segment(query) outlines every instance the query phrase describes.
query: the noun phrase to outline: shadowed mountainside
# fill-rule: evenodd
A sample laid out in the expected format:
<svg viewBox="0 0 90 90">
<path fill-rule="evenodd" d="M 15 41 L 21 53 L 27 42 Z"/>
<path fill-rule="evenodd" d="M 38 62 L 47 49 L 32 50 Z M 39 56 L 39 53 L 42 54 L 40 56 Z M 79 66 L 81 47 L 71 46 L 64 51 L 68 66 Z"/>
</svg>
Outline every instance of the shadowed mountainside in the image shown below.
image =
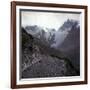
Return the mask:
<svg viewBox="0 0 90 90">
<path fill-rule="evenodd" d="M 58 45 L 58 49 L 62 51 L 62 53 L 63 51 L 66 56 L 67 54 L 67 56 L 71 61 L 74 67 L 79 71 L 80 69 L 80 26 L 78 26 L 78 22 L 74 22 L 72 27 L 71 28 L 68 32 L 69 32 L 67 36 L 63 42 L 59 47 Z"/>
<path fill-rule="evenodd" d="M 21 74 L 21 78 L 32 78 L 47 77 L 53 77 L 68 76 L 75 76 L 79 75 L 79 72 L 75 69 L 70 61 L 67 57 L 65 57 L 63 53 L 57 50 L 46 45 L 44 44 L 46 43 L 41 43 L 40 39 L 34 37 L 26 32 L 24 28 L 20 29 L 22 30 L 21 37 L 22 35 L 21 40 L 22 46 L 21 50 L 22 52 L 21 57 L 20 68 Z"/>
</svg>

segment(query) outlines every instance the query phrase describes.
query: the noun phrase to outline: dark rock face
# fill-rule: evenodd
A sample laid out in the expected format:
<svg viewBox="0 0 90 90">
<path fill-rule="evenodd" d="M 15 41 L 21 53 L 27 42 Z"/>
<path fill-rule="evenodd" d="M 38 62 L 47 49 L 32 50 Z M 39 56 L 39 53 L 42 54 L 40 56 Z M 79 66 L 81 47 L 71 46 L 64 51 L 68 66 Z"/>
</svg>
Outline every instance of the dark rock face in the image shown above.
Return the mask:
<svg viewBox="0 0 90 90">
<path fill-rule="evenodd" d="M 75 76 L 79 75 L 78 71 L 75 69 L 69 59 L 63 56 L 62 54 L 63 53 L 59 51 L 54 49 L 55 48 L 50 48 L 49 46 L 45 46 L 45 44 L 44 43 L 40 43 L 42 42 L 38 39 L 27 33 L 23 27 L 22 30 L 21 37 L 22 35 L 21 41 L 22 45 L 21 52 L 22 50 L 21 58 L 20 67 L 21 75 L 20 73 L 22 79 L 23 78 L 33 78 L 48 77 L 53 77 L 68 76 Z"/>
<path fill-rule="evenodd" d="M 73 20 L 69 20 L 68 18 L 68 20 L 63 23 L 63 24 L 59 29 L 59 31 L 63 31 L 67 30 L 72 27 L 75 21 Z"/>
<path fill-rule="evenodd" d="M 20 60 L 21 68 L 22 68 L 28 65 L 25 64 L 32 62 L 30 61 L 32 60 L 31 57 L 32 59 L 31 55 L 33 51 L 32 47 L 33 45 L 32 46 L 33 40 L 33 39 L 32 35 L 30 35 L 26 32 L 24 28 L 22 28 L 21 35 L 21 39 L 20 37 L 21 43 L 21 49 L 20 47 L 21 51 L 21 62 Z M 29 58 L 28 56 L 29 54 Z M 28 59 L 29 59 L 29 60 L 28 61 Z"/>
<path fill-rule="evenodd" d="M 58 48 L 63 52 L 64 52 L 65 56 L 66 54 L 67 56 L 70 60 L 73 65 L 78 71 L 79 73 L 80 71 L 80 27 L 77 27 L 77 24 L 79 23 L 75 22 L 74 23 L 70 31 L 69 32 L 69 33 L 63 42 Z"/>
</svg>

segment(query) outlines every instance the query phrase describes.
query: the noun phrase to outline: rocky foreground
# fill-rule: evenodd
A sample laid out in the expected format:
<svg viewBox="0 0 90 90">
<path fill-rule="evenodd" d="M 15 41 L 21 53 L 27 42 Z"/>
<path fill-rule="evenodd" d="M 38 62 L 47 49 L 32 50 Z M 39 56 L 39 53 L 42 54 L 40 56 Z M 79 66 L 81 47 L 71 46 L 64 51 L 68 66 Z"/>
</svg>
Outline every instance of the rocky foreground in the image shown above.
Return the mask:
<svg viewBox="0 0 90 90">
<path fill-rule="evenodd" d="M 80 74 L 78 70 L 73 66 L 69 59 L 62 54 L 63 53 L 59 51 L 54 49 L 55 48 L 51 48 L 43 43 L 39 42 L 41 41 L 39 40 L 38 39 L 33 37 L 30 35 L 22 28 L 22 46 L 21 50 L 22 50 L 21 60 L 20 67 L 21 65 L 20 69 L 21 73 L 21 78 L 33 78 L 48 77 L 54 77 L 69 76 L 78 76 Z"/>
</svg>

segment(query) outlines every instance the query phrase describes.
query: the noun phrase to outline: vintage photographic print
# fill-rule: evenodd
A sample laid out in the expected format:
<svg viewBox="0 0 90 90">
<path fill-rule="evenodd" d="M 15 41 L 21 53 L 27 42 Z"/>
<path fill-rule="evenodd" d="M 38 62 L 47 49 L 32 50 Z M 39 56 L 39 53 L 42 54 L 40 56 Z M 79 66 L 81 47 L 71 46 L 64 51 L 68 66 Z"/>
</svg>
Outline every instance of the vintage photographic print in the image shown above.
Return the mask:
<svg viewBox="0 0 90 90">
<path fill-rule="evenodd" d="M 13 1 L 12 3 L 11 1 L 11 88 L 25 88 L 34 87 L 55 86 L 72 85 L 83 84 L 87 84 L 87 6 L 75 5 L 58 4 L 46 3 L 42 3 L 22 2 L 17 2 Z"/>
<path fill-rule="evenodd" d="M 49 77 L 53 77 L 72 76 L 79 76 L 80 74 L 80 13 L 65 12 L 45 11 L 25 10 L 21 10 L 21 29 L 20 33 L 21 53 L 20 52 L 21 56 L 20 63 L 21 78 L 34 78 Z"/>
</svg>

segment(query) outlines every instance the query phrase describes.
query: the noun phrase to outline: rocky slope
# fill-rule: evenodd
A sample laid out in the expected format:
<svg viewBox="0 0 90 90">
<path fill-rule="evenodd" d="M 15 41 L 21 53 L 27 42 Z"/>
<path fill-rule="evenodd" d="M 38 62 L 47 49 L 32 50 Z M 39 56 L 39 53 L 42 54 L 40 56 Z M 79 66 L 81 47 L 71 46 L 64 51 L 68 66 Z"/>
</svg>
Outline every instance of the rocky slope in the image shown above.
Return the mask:
<svg viewBox="0 0 90 90">
<path fill-rule="evenodd" d="M 59 51 L 46 45 L 45 43 L 41 43 L 40 39 L 34 37 L 26 32 L 24 28 L 20 29 L 22 30 L 21 37 L 22 35 L 21 40 L 22 45 L 21 48 L 22 46 L 21 50 L 22 52 L 21 57 L 20 68 L 21 74 L 21 78 L 32 78 L 47 77 L 53 77 L 68 76 L 74 76 L 79 75 L 78 71 L 75 69 L 69 59 L 62 54 L 63 53 Z"/>
</svg>

